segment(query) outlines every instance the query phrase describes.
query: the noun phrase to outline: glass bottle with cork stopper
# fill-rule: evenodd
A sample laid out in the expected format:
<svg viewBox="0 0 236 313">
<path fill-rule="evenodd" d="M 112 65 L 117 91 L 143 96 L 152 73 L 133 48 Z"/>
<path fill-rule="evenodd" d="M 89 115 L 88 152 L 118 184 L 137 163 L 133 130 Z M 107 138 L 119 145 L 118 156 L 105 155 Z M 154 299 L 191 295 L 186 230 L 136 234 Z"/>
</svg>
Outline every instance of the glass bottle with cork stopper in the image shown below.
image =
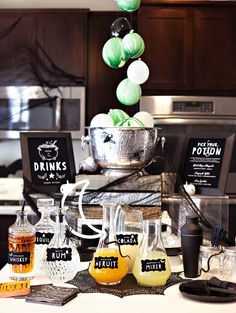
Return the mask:
<svg viewBox="0 0 236 313">
<path fill-rule="evenodd" d="M 8 234 L 8 262 L 10 270 L 10 279 L 15 280 L 28 280 L 34 278 L 34 270 L 35 236 L 35 230 L 34 226 L 29 223 L 26 212 L 24 210 L 24 204 L 22 210 L 17 211 L 16 214 L 17 215 L 15 223 L 9 227 Z"/>
</svg>

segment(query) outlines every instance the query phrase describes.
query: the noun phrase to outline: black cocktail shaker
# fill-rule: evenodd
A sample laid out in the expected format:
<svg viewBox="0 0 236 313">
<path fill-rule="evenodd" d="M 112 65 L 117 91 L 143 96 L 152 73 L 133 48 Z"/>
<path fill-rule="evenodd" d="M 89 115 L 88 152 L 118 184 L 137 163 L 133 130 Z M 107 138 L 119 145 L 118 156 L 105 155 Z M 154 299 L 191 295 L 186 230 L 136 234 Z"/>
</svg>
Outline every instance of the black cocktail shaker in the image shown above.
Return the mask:
<svg viewBox="0 0 236 313">
<path fill-rule="evenodd" d="M 198 222 L 198 216 L 196 215 L 190 215 L 186 216 L 186 221 L 184 225 L 182 226 L 181 231 L 181 244 L 182 248 L 183 260 L 184 271 L 185 277 L 194 278 L 198 276 L 198 262 L 200 246 L 202 244 L 203 236 L 203 231 L 201 227 Z"/>
</svg>

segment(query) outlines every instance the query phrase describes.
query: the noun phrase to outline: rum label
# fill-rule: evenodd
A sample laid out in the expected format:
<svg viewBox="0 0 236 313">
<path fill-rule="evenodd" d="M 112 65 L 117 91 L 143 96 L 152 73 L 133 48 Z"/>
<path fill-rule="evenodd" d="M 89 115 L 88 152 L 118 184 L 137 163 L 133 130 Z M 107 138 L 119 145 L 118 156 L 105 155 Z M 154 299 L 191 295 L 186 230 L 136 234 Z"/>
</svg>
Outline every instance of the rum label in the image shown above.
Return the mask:
<svg viewBox="0 0 236 313">
<path fill-rule="evenodd" d="M 53 262 L 56 261 L 71 261 L 72 259 L 72 249 L 70 248 L 48 248 L 47 251 L 47 261 Z"/>
</svg>

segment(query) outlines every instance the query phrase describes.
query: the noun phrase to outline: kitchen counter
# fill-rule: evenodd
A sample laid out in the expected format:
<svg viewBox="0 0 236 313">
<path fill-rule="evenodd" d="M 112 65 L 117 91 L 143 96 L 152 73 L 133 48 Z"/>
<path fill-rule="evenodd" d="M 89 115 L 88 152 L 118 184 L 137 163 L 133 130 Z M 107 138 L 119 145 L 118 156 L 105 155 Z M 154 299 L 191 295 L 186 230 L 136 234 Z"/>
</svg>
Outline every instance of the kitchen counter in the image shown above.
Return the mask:
<svg viewBox="0 0 236 313">
<path fill-rule="evenodd" d="M 47 313 L 65 313 L 110 313 L 133 312 L 137 313 L 150 312 L 159 312 L 172 313 L 178 311 L 182 313 L 198 313 L 202 312 L 215 313 L 233 313 L 236 309 L 236 302 L 226 303 L 207 303 L 194 301 L 183 297 L 179 290 L 178 284 L 168 288 L 167 288 L 164 295 L 136 295 L 120 298 L 112 295 L 95 293 L 97 294 L 82 293 L 65 305 L 61 307 L 42 304 L 28 303 L 23 299 L 5 298 L 0 300 L 0 313 L 24 313 L 41 313 L 47 311 Z M 6 265 L 0 273 L 0 282 L 7 280 L 8 274 L 8 268 Z M 81 263 L 81 270 L 87 267 L 89 263 Z"/>
</svg>

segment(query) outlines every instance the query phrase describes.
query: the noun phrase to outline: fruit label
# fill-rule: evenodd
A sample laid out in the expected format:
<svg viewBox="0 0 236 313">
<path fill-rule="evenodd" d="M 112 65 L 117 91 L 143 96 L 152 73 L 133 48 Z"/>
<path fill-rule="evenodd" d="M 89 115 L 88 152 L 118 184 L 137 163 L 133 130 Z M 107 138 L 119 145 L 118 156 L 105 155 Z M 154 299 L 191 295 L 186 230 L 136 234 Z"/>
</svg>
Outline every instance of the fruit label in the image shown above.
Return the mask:
<svg viewBox="0 0 236 313">
<path fill-rule="evenodd" d="M 95 257 L 94 263 L 95 261 L 94 268 L 96 269 L 109 268 L 111 269 L 118 268 L 118 257 L 116 257 L 110 256 L 112 257 Z"/>
</svg>

